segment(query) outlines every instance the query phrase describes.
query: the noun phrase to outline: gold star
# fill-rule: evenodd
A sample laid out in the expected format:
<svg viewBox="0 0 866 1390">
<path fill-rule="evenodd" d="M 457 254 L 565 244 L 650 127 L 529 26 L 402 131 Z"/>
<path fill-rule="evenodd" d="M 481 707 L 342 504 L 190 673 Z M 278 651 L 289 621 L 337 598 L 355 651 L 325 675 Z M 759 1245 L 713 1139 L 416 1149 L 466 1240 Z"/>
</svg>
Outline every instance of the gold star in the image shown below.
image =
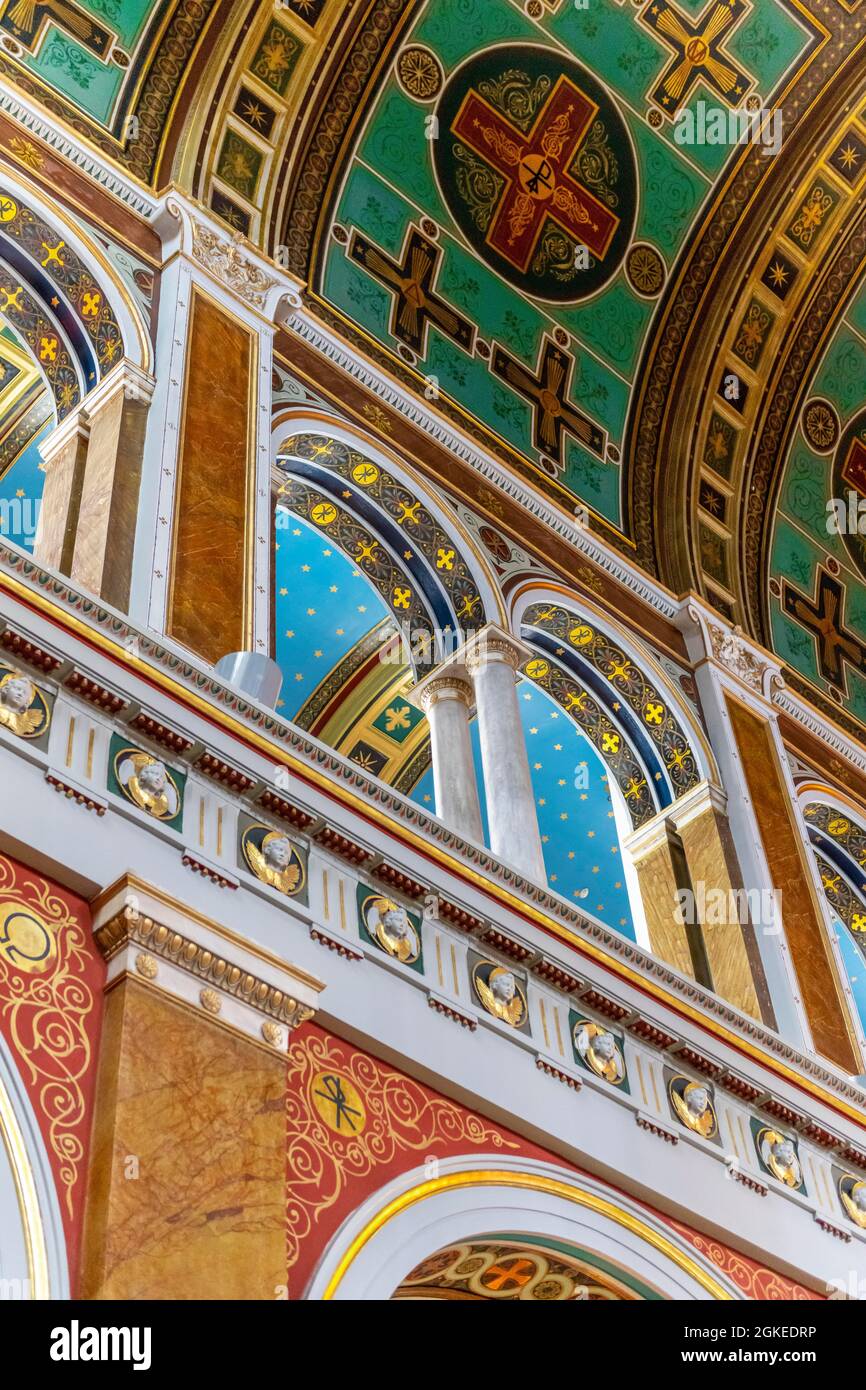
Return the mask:
<svg viewBox="0 0 866 1390">
<path fill-rule="evenodd" d="M 849 143 L 847 147 L 840 152 L 839 161 L 845 169 L 851 169 L 857 162 L 859 157 L 853 146 Z"/>
</svg>

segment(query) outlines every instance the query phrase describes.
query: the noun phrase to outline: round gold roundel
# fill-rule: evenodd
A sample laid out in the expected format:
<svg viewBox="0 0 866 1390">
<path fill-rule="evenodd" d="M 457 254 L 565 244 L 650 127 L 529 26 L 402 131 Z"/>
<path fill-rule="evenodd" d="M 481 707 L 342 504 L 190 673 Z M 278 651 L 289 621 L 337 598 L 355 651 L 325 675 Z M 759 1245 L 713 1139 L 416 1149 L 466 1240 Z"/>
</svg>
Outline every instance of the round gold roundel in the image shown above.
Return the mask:
<svg viewBox="0 0 866 1390">
<path fill-rule="evenodd" d="M 312 1084 L 312 1098 L 316 1111 L 327 1126 L 334 1132 L 347 1137 L 360 1134 L 366 1125 L 366 1112 L 361 1096 L 351 1080 L 345 1074 L 329 1071 L 321 1071 L 314 1078 Z"/>
<path fill-rule="evenodd" d="M 45 922 L 32 910 L 17 902 L 0 902 L 0 957 L 16 968 L 27 973 L 42 973 L 51 967 L 57 956 L 57 946 L 55 934 Z"/>
</svg>

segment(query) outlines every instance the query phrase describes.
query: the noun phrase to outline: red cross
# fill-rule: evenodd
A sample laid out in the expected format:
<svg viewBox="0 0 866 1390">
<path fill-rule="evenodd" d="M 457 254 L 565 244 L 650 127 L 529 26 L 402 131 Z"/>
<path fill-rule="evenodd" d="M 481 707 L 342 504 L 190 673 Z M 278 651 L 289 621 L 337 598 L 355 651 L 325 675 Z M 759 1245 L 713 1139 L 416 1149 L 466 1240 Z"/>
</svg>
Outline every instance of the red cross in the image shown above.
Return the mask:
<svg viewBox="0 0 866 1390">
<path fill-rule="evenodd" d="M 862 496 L 866 497 L 866 446 L 859 437 L 855 437 L 850 447 L 842 469 L 842 477 L 852 488 Z"/>
<path fill-rule="evenodd" d="M 599 109 L 566 75 L 561 75 L 546 103 L 542 106 L 527 136 L 508 121 L 473 89 L 467 94 L 452 125 L 452 132 L 507 179 L 505 189 L 487 232 L 486 243 L 522 271 L 526 271 L 548 216 L 579 243 L 603 259 L 620 219 L 568 172 L 578 147 Z"/>
</svg>

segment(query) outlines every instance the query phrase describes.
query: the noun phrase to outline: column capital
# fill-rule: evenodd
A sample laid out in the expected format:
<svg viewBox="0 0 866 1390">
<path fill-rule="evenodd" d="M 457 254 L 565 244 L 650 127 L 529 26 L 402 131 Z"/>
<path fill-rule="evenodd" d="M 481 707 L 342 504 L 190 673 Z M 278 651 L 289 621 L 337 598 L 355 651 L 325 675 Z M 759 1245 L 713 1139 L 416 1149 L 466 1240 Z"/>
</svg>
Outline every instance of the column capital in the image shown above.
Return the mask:
<svg viewBox="0 0 866 1390">
<path fill-rule="evenodd" d="M 486 625 L 472 636 L 458 654 L 461 658 L 467 670 L 472 674 L 480 667 L 492 661 L 498 661 L 508 665 L 516 672 L 523 661 L 531 656 L 531 649 L 517 637 L 492 623 Z"/>
<path fill-rule="evenodd" d="M 420 707 L 426 712 L 439 701 L 445 699 L 457 699 L 470 710 L 475 700 L 471 683 L 455 668 L 443 672 L 439 668 L 426 678 L 413 690 L 413 695 Z"/>
<path fill-rule="evenodd" d="M 47 473 L 58 457 L 73 439 L 78 439 L 85 445 L 89 438 L 90 430 L 89 417 L 84 407 L 80 406 L 66 418 L 37 446 L 42 460 L 39 466 L 41 472 Z"/>
<path fill-rule="evenodd" d="M 88 420 L 121 392 L 126 400 L 137 400 L 149 405 L 155 389 L 155 379 L 128 358 L 123 358 L 113 367 L 93 390 L 85 397 L 81 409 Z"/>
<path fill-rule="evenodd" d="M 691 658 L 696 664 L 707 660 L 717 671 L 730 677 L 767 701 L 771 701 L 773 691 L 785 685 L 778 659 L 747 636 L 740 626 L 729 623 L 717 611 L 696 595 L 690 594 L 682 603 L 675 620 L 677 626 L 685 635 Z"/>
<path fill-rule="evenodd" d="M 241 938 L 222 925 L 209 920 L 128 873 L 93 900 L 93 931 L 97 946 L 108 963 L 108 983 L 124 973 L 135 976 L 186 1005 L 203 1010 L 234 1031 L 285 1053 L 292 1028 L 314 1016 L 323 982 Z"/>
<path fill-rule="evenodd" d="M 155 223 L 163 242 L 163 253 L 166 260 L 178 253 L 217 282 L 223 292 L 266 320 L 282 322 L 301 307 L 304 284 L 266 256 L 239 232 L 231 232 L 201 203 L 173 185 L 163 195 Z"/>
</svg>

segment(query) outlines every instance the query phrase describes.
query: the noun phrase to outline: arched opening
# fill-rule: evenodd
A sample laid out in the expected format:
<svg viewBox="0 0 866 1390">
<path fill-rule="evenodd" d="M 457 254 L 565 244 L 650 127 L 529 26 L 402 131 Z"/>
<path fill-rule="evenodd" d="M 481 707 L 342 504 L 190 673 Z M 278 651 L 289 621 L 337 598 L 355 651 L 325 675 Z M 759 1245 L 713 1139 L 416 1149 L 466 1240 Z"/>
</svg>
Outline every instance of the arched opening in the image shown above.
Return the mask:
<svg viewBox="0 0 866 1390">
<path fill-rule="evenodd" d="M 274 477 L 272 652 L 284 676 L 279 711 L 371 774 L 410 794 L 430 763 L 427 717 L 410 696 L 414 682 L 499 610 L 496 591 L 466 536 L 411 473 L 333 424 L 297 419 L 278 449 Z"/>
<path fill-rule="evenodd" d="M 644 1282 L 597 1254 L 561 1240 L 500 1232 L 438 1250 L 409 1272 L 391 1296 L 396 1301 L 628 1301 L 660 1299 L 661 1295 Z"/>
<path fill-rule="evenodd" d="M 150 385 L 151 348 L 145 324 L 152 274 L 125 254 L 123 274 L 55 201 L 47 201 L 20 177 L 5 171 L 0 194 L 0 536 L 34 553 L 36 559 L 123 607 L 128 596 L 133 523 L 137 503 L 145 417 Z M 94 464 L 88 471 L 88 451 Z"/>
<path fill-rule="evenodd" d="M 811 785 L 801 789 L 801 806 L 824 898 L 830 917 L 832 946 L 843 988 L 859 1020 L 862 1031 L 866 1034 L 866 819 L 850 802 L 828 789 Z"/>
<path fill-rule="evenodd" d="M 404 1173 L 375 1193 L 348 1217 L 325 1251 L 304 1295 L 309 1299 L 384 1299 L 407 1296 L 430 1280 L 475 1293 L 468 1280 L 490 1270 L 493 1261 L 527 1260 L 544 1279 L 542 1260 L 550 1272 L 552 1260 L 567 1297 L 579 1297 L 579 1280 L 595 1288 L 598 1298 L 730 1299 L 739 1295 L 706 1258 L 652 1212 L 594 1178 L 538 1160 L 498 1155 L 453 1158 Z M 469 1247 L 482 1262 L 460 1275 L 460 1255 Z M 526 1284 L 512 1289 L 490 1289 L 480 1297 L 520 1291 Z M 521 1280 L 528 1268 L 517 1266 Z"/>
</svg>

